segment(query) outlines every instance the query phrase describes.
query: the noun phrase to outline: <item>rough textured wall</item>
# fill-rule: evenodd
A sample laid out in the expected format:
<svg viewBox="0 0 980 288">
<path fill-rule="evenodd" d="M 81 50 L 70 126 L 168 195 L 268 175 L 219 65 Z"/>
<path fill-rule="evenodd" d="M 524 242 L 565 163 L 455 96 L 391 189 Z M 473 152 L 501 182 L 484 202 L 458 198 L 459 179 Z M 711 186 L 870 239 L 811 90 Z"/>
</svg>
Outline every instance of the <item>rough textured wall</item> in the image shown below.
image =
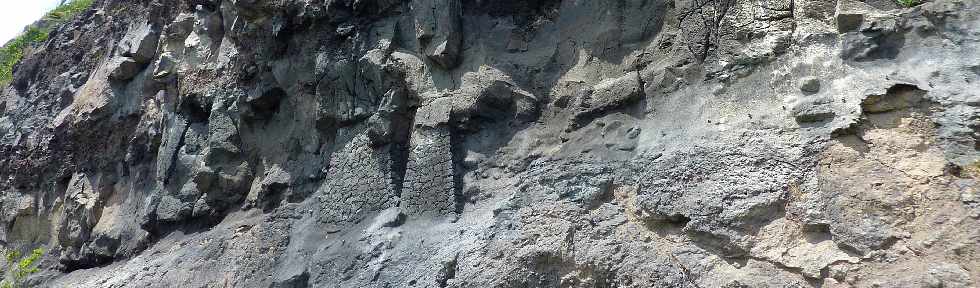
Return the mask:
<svg viewBox="0 0 980 288">
<path fill-rule="evenodd" d="M 701 1 L 689 0 L 410 0 L 101 0 L 91 9 L 58 29 L 17 66 L 13 83 L 4 89 L 0 110 L 0 246 L 10 249 L 48 248 L 40 273 L 30 277 L 31 285 L 55 287 L 978 287 L 980 279 L 980 12 L 978 0 L 936 0 L 905 9 L 889 1 L 743 0 L 715 36 L 683 16 Z"/>
</svg>

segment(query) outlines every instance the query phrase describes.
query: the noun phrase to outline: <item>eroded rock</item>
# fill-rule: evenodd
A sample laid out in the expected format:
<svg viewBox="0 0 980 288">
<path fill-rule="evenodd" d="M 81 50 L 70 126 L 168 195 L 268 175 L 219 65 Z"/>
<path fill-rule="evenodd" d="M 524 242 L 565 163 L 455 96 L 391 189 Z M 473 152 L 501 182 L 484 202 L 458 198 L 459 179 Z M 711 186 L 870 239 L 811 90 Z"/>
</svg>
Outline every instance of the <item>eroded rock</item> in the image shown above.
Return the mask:
<svg viewBox="0 0 980 288">
<path fill-rule="evenodd" d="M 105 1 L 51 28 L 50 39 L 26 50 L 0 100 L 0 249 L 26 251 L 43 246 L 47 251 L 26 284 L 45 287 L 704 287 L 968 287 L 977 281 L 978 199 L 980 109 L 977 98 L 977 0 L 935 0 L 905 9 L 890 1 L 788 1 L 710 1 L 694 13 L 698 1 L 558 1 L 361 0 L 345 1 Z M 720 23 L 703 22 L 726 12 Z"/>
<path fill-rule="evenodd" d="M 412 2 L 412 9 L 415 14 L 415 35 L 422 47 L 424 55 L 443 69 L 451 69 L 456 67 L 460 60 L 463 36 L 462 25 L 462 0 L 421 0 Z"/>
</svg>

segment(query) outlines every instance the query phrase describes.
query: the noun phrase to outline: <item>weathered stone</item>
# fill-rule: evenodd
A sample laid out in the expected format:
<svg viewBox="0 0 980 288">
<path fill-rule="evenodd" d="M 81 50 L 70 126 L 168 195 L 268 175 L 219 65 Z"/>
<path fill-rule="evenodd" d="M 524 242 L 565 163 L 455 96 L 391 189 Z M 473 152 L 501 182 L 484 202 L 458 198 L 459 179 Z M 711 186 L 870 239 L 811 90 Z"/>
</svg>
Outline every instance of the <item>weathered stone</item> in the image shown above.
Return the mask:
<svg viewBox="0 0 980 288">
<path fill-rule="evenodd" d="M 841 59 L 860 61 L 871 61 L 881 59 L 895 59 L 902 51 L 906 44 L 906 38 L 907 28 L 901 27 L 902 24 L 896 22 L 894 19 L 879 15 L 877 15 L 872 18 L 865 19 L 864 22 L 857 31 L 845 33 L 841 36 Z"/>
<path fill-rule="evenodd" d="M 261 119 L 268 118 L 277 111 L 280 104 L 286 96 L 286 92 L 282 88 L 276 87 L 263 87 L 255 92 L 246 99 L 246 102 L 254 113 L 254 116 Z"/>
<path fill-rule="evenodd" d="M 820 91 L 820 80 L 812 77 L 801 79 L 800 90 L 806 94 L 814 94 Z"/>
<path fill-rule="evenodd" d="M 79 255 L 82 249 L 90 239 L 93 227 L 97 224 L 101 215 L 99 214 L 105 204 L 105 196 L 86 174 L 74 174 L 67 184 L 65 203 L 62 209 L 61 222 L 58 228 L 58 243 L 61 248 L 68 252 L 66 256 L 60 259 L 61 263 L 71 266 L 76 266 L 85 261 L 85 255 Z"/>
<path fill-rule="evenodd" d="M 918 106 L 924 100 L 923 97 L 927 92 L 914 86 L 905 84 L 900 84 L 888 88 L 885 94 L 881 95 L 870 95 L 862 101 L 861 105 L 862 109 L 865 113 L 879 113 L 908 108 Z"/>
<path fill-rule="evenodd" d="M 451 109 L 451 99 L 442 98 L 422 108 L 430 107 L 428 111 L 419 110 L 421 118 L 417 118 L 416 127 L 410 139 L 405 178 L 401 195 L 401 208 L 407 215 L 454 215 L 457 211 L 457 196 L 459 188 L 457 182 L 457 167 L 452 146 L 451 132 L 448 125 L 449 116 Z"/>
<path fill-rule="evenodd" d="M 793 1 L 794 14 L 801 15 L 806 17 L 824 21 L 829 23 L 835 15 L 835 11 L 837 2 L 824 1 L 818 0 L 800 0 L 796 1 Z"/>
<path fill-rule="evenodd" d="M 422 47 L 424 55 L 444 69 L 452 69 L 458 65 L 462 51 L 462 2 L 458 0 L 421 0 L 412 2 L 412 9 L 415 14 L 415 26 L 416 36 Z"/>
<path fill-rule="evenodd" d="M 639 73 L 634 71 L 620 77 L 606 80 L 593 86 L 580 91 L 576 94 L 574 106 L 575 112 L 572 122 L 573 126 L 580 127 L 599 115 L 635 102 L 642 98 L 644 92 L 641 81 L 639 77 Z"/>
<path fill-rule="evenodd" d="M 976 98 L 978 0 L 937 0 L 902 9 L 891 0 L 650 1 L 258 0 L 134 1 L 104 0 L 49 29 L 50 39 L 26 49 L 0 99 L 0 249 L 26 252 L 44 246 L 38 269 L 21 287 L 826 287 L 968 287 L 980 278 L 976 267 L 980 215 L 975 178 L 980 174 L 980 100 Z"/>
<path fill-rule="evenodd" d="M 369 145 L 369 138 L 362 134 L 356 136 L 352 141 L 331 157 L 329 168 L 324 182 L 317 194 L 321 211 L 317 214 L 320 221 L 328 223 L 346 223 L 355 222 L 371 213 L 397 206 L 398 185 L 394 182 L 396 178 L 396 171 L 391 170 L 394 164 L 393 155 L 385 147 L 374 148 Z"/>
<path fill-rule="evenodd" d="M 399 207 L 392 207 L 380 212 L 374 220 L 374 222 L 369 230 L 375 230 L 383 228 L 390 228 L 397 227 L 403 224 L 406 220 L 406 215 L 401 212 Z"/>
<path fill-rule="evenodd" d="M 268 168 L 261 180 L 255 183 L 247 198 L 251 202 L 268 210 L 273 208 L 281 204 L 285 197 L 286 191 L 290 186 L 293 181 L 291 175 L 281 167 L 276 165 Z"/>
<path fill-rule="evenodd" d="M 836 19 L 837 31 L 840 33 L 844 33 L 856 31 L 863 25 L 866 18 L 870 17 L 875 10 L 875 8 L 868 5 L 863 2 L 855 0 L 842 0 L 837 1 L 836 14 Z"/>
<path fill-rule="evenodd" d="M 159 37 L 159 32 L 149 24 L 145 24 L 138 27 L 130 31 L 124 39 L 120 42 L 119 47 L 121 56 L 133 58 L 137 62 L 146 63 L 153 59 L 156 53 Z"/>
<path fill-rule="evenodd" d="M 831 104 L 831 99 L 819 98 L 817 99 L 805 99 L 796 104 L 791 111 L 796 120 L 801 123 L 821 122 L 829 120 L 835 117 L 836 113 Z"/>
<path fill-rule="evenodd" d="M 453 99 L 450 97 L 444 97 L 435 99 L 431 102 L 420 107 L 416 113 L 415 120 L 415 127 L 428 127 L 433 128 L 443 126 L 447 126 L 449 123 L 453 109 Z"/>
<path fill-rule="evenodd" d="M 500 71 L 483 67 L 480 71 L 463 75 L 463 87 L 451 95 L 453 101 L 452 116 L 453 120 L 467 124 L 474 124 L 469 122 L 473 119 L 482 119 L 501 122 L 516 121 L 527 121 L 534 118 L 537 114 L 538 108 L 538 98 L 520 87 L 509 77 Z"/>
<path fill-rule="evenodd" d="M 110 78 L 114 80 L 124 81 L 132 79 L 143 70 L 146 65 L 140 63 L 134 59 L 126 57 L 121 57 L 123 58 L 118 58 L 112 62 L 112 66 L 111 71 Z"/>
<path fill-rule="evenodd" d="M 319 100 L 318 112 L 321 122 L 328 123 L 336 123 L 342 126 L 348 126 L 364 120 L 372 116 L 384 99 L 383 97 L 387 91 L 398 88 L 399 84 L 397 79 L 388 78 L 387 72 L 384 67 L 388 52 L 375 48 L 356 61 L 345 59 L 329 59 L 324 56 L 317 58 L 316 71 L 324 74 L 316 89 L 316 94 Z M 326 61 L 335 61 L 327 64 Z"/>
<path fill-rule="evenodd" d="M 163 53 L 159 58 L 154 64 L 153 75 L 153 79 L 163 79 L 169 76 L 173 73 L 176 68 L 176 64 L 173 55 L 169 53 Z"/>
<path fill-rule="evenodd" d="M 381 146 L 407 137 L 406 128 L 410 124 L 406 114 L 407 104 L 406 96 L 404 91 L 400 89 L 394 89 L 387 92 L 384 97 L 376 114 L 371 117 L 368 121 L 368 129 L 367 133 L 373 147 Z"/>
</svg>

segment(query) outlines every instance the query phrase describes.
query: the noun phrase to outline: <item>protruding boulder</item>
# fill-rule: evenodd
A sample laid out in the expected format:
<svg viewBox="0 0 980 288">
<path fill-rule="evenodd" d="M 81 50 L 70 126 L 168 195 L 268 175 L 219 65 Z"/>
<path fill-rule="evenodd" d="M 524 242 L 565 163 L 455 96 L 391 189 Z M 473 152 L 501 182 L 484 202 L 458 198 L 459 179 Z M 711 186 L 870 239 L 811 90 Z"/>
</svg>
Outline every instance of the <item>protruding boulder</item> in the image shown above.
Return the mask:
<svg viewBox="0 0 980 288">
<path fill-rule="evenodd" d="M 208 118 L 208 137 L 207 144 L 209 148 L 206 152 L 205 157 L 205 162 L 211 164 L 232 162 L 231 161 L 242 152 L 242 141 L 235 115 L 235 111 L 225 107 L 227 104 L 223 101 L 219 101 L 214 104 L 215 106 Z"/>
<path fill-rule="evenodd" d="M 451 114 L 453 110 L 453 99 L 449 97 L 442 97 L 434 100 L 428 104 L 421 107 L 417 110 L 415 118 L 415 127 L 436 127 L 448 124 L 451 118 Z"/>
<path fill-rule="evenodd" d="M 794 105 L 791 111 L 797 122 L 804 123 L 820 122 L 832 119 L 836 115 L 831 104 L 832 100 L 825 98 L 815 98 L 811 99 L 803 99 Z"/>
<path fill-rule="evenodd" d="M 159 31 L 149 24 L 139 26 L 129 32 L 123 40 L 119 44 L 119 50 L 121 55 L 125 57 L 131 57 L 136 61 L 142 63 L 146 63 L 153 59 L 156 53 L 159 36 Z"/>
<path fill-rule="evenodd" d="M 254 182 L 248 195 L 247 200 L 250 204 L 258 206 L 263 209 L 267 210 L 278 206 L 284 198 L 286 193 L 292 182 L 292 176 L 279 165 L 273 165 L 267 168 L 261 180 Z"/>
<path fill-rule="evenodd" d="M 389 143 L 394 140 L 406 138 L 409 129 L 410 121 L 408 116 L 405 112 L 407 104 L 406 93 L 403 89 L 392 89 L 387 92 L 383 98 L 378 110 L 368 121 L 368 129 L 367 134 L 373 146 L 378 147 Z"/>
<path fill-rule="evenodd" d="M 906 30 L 893 19 L 881 19 L 879 20 L 865 20 L 870 22 L 863 25 L 860 31 L 854 32 L 848 32 L 841 36 L 841 59 L 859 61 L 871 61 L 881 59 L 895 59 L 902 50 L 906 41 L 905 36 Z"/>
<path fill-rule="evenodd" d="M 374 114 L 388 89 L 399 85 L 394 82 L 398 81 L 384 69 L 388 54 L 385 50 L 373 49 L 356 61 L 348 59 L 335 59 L 325 55 L 317 56 L 316 72 L 323 75 L 316 88 L 319 121 L 323 123 L 335 123 L 341 126 L 349 126 L 362 121 L 370 117 Z"/>
<path fill-rule="evenodd" d="M 121 57 L 116 59 L 110 64 L 111 66 L 110 78 L 114 80 L 124 81 L 132 79 L 138 74 L 142 71 L 145 65 L 137 61 L 133 58 L 127 57 Z"/>
<path fill-rule="evenodd" d="M 803 93 L 808 94 L 814 94 L 820 91 L 821 86 L 820 79 L 813 77 L 807 77 L 802 79 L 800 83 L 800 89 Z"/>
<path fill-rule="evenodd" d="M 855 0 L 837 0 L 836 15 L 836 21 L 838 32 L 843 33 L 852 32 L 858 30 L 864 22 L 866 18 L 870 17 L 875 8 L 863 2 Z"/>
<path fill-rule="evenodd" d="M 582 126 L 601 114 L 624 106 L 630 103 L 640 100 L 643 95 L 643 86 L 638 72 L 634 71 L 620 77 L 606 80 L 592 87 L 579 91 L 574 100 L 573 107 L 576 111 L 573 117 L 572 128 L 576 129 Z"/>
<path fill-rule="evenodd" d="M 405 223 L 406 215 L 402 213 L 399 207 L 391 207 L 380 212 L 374 219 L 371 225 L 366 231 L 374 232 L 382 228 L 386 228 L 397 227 Z"/>
<path fill-rule="evenodd" d="M 846 60 L 869 61 L 880 59 L 894 59 L 901 51 L 905 44 L 905 34 L 908 30 L 905 23 L 898 21 L 886 13 L 865 3 L 852 0 L 843 0 L 838 2 L 836 13 L 837 30 L 841 34 L 841 58 Z"/>
<path fill-rule="evenodd" d="M 531 93 L 523 89 L 512 79 L 501 71 L 484 66 L 479 71 L 463 75 L 463 87 L 453 93 L 453 108 L 452 115 L 453 121 L 468 124 L 474 118 L 487 119 L 491 121 L 507 122 L 511 120 L 526 121 L 530 120 L 536 116 L 538 109 L 538 98 Z"/>
<path fill-rule="evenodd" d="M 412 9 L 415 14 L 416 36 L 420 43 L 424 53 L 428 58 L 444 69 L 451 69 L 457 67 L 462 47 L 462 28 L 461 23 L 462 5 L 460 0 L 420 0 L 413 1 Z"/>
<path fill-rule="evenodd" d="M 174 71 L 176 67 L 176 61 L 172 53 L 167 52 L 162 54 L 157 61 L 153 64 L 153 70 L 152 74 L 154 79 L 164 79 L 171 75 Z"/>
<path fill-rule="evenodd" d="M 92 229 L 98 222 L 99 212 L 105 199 L 97 189 L 88 176 L 84 174 L 74 174 L 68 184 L 65 194 L 65 201 L 61 218 L 62 221 L 58 231 L 58 242 L 61 247 L 72 249 L 78 249 L 88 240 Z"/>
</svg>

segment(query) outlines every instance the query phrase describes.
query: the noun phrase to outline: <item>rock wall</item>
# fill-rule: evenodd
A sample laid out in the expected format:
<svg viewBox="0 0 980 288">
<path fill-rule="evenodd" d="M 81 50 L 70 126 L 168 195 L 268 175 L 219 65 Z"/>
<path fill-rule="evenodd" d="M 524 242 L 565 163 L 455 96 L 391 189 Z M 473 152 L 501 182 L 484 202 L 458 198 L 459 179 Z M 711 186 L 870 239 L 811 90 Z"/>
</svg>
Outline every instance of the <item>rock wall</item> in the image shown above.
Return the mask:
<svg viewBox="0 0 980 288">
<path fill-rule="evenodd" d="M 980 21 L 978 0 L 935 0 L 907 9 L 889 1 L 739 0 L 715 35 L 684 17 L 700 0 L 535 1 L 441 0 L 97 0 L 93 8 L 57 29 L 19 64 L 0 104 L 0 245 L 6 249 L 46 248 L 40 271 L 28 280 L 32 286 L 59 287 L 980 287 Z"/>
</svg>

